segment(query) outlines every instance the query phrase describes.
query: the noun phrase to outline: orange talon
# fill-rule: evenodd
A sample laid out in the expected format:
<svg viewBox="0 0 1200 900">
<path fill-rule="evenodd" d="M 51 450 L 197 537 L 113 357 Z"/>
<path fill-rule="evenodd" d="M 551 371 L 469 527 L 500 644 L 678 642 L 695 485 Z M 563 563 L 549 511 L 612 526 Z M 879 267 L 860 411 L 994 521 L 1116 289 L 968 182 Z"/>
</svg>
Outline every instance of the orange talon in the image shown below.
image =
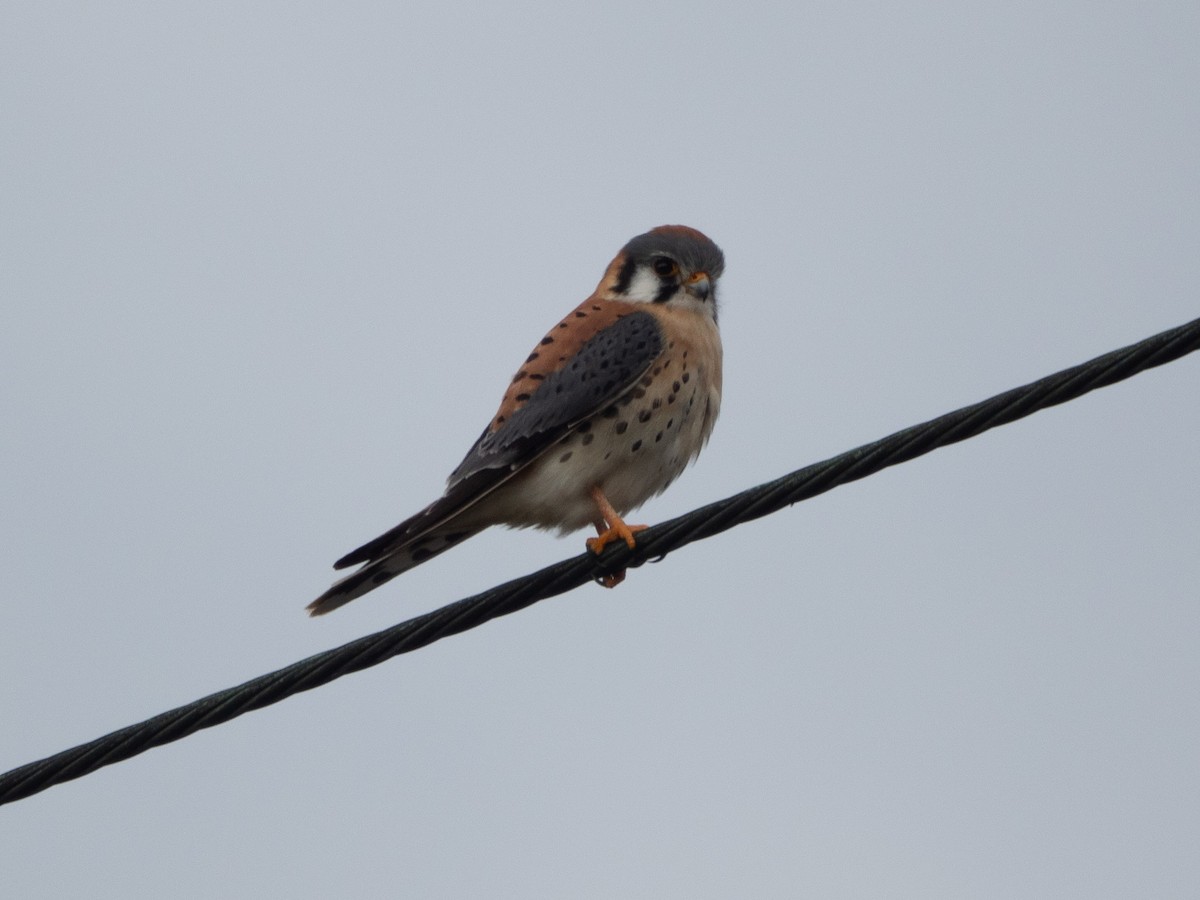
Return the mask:
<svg viewBox="0 0 1200 900">
<path fill-rule="evenodd" d="M 618 518 L 615 523 L 605 531 L 599 531 L 598 537 L 586 539 L 587 548 L 593 553 L 599 555 L 611 543 L 618 539 L 623 540 L 630 549 L 635 548 L 636 542 L 634 535 L 639 532 L 645 530 L 650 526 L 642 525 L 629 526 Z"/>
<path fill-rule="evenodd" d="M 595 522 L 599 537 L 586 540 L 587 547 L 594 554 L 600 554 L 608 544 L 619 538 L 625 542 L 628 548 L 632 549 L 637 545 L 633 534 L 648 529 L 647 525 L 627 525 L 609 502 L 599 487 L 595 486 L 590 489 L 589 494 L 602 518 Z"/>
<path fill-rule="evenodd" d="M 623 582 L 626 576 L 626 570 L 622 569 L 620 571 L 601 576 L 595 580 L 603 587 L 610 589 L 614 588 Z"/>
<path fill-rule="evenodd" d="M 594 523 L 598 533 L 598 537 L 586 539 L 587 550 L 598 556 L 611 543 L 619 539 L 624 541 L 628 548 L 633 549 L 636 545 L 635 534 L 648 528 L 646 525 L 627 525 L 609 502 L 599 487 L 594 487 L 588 492 L 602 517 Z M 624 581 L 627 572 L 624 569 L 602 576 L 598 580 L 603 587 L 612 588 Z"/>
</svg>

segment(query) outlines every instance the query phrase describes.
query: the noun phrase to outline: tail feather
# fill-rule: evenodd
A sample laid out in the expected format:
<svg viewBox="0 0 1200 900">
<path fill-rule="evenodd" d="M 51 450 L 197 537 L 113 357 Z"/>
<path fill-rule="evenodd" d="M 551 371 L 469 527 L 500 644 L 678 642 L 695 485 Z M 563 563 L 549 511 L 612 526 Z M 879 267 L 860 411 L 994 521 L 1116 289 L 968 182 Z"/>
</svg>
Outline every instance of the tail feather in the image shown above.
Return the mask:
<svg viewBox="0 0 1200 900">
<path fill-rule="evenodd" d="M 512 476 L 516 470 L 508 466 L 497 469 L 488 469 L 473 473 L 450 485 L 443 496 L 383 534 L 345 555 L 334 564 L 335 570 L 382 558 L 409 541 L 436 531 L 453 532 L 451 522 L 471 508 Z"/>
<path fill-rule="evenodd" d="M 483 527 L 467 528 L 445 526 L 424 533 L 387 551 L 377 558 L 369 560 L 363 567 L 337 581 L 323 594 L 306 607 L 311 616 L 323 615 L 375 589 L 400 574 L 421 564 L 482 531 Z"/>
</svg>

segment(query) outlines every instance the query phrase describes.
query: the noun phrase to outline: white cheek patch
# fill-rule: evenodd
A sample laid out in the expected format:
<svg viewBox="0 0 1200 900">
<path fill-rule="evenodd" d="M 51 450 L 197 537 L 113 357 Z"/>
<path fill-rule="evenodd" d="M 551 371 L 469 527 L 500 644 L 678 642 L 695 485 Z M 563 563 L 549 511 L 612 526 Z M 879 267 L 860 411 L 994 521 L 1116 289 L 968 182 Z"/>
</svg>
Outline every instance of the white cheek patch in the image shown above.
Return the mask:
<svg viewBox="0 0 1200 900">
<path fill-rule="evenodd" d="M 649 303 L 654 301 L 661 289 L 661 282 L 658 276 L 647 267 L 638 267 L 626 291 L 621 297 L 627 301 Z"/>
</svg>

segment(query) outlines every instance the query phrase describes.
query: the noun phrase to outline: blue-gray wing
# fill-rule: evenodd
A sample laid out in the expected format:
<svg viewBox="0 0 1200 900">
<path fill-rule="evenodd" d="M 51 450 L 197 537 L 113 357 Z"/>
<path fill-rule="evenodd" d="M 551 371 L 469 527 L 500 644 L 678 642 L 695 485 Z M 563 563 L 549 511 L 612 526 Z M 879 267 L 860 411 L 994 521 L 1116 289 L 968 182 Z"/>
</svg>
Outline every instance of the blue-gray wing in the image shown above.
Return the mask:
<svg viewBox="0 0 1200 900">
<path fill-rule="evenodd" d="M 485 431 L 450 476 L 445 494 L 425 509 L 337 561 L 335 569 L 380 559 L 417 539 L 479 501 L 555 445 L 586 420 L 630 395 L 664 350 L 664 340 L 658 320 L 651 314 L 640 310 L 623 315 L 593 335 L 562 368 L 548 374 L 525 403 L 511 413 L 498 429 Z"/>
<path fill-rule="evenodd" d="M 591 337 L 563 367 L 549 374 L 525 404 L 514 411 L 500 428 L 483 434 L 449 478 L 450 487 L 483 470 L 518 471 L 559 441 L 583 421 L 621 399 L 636 387 L 662 352 L 664 342 L 658 320 L 648 312 L 638 311 L 623 316 Z"/>
</svg>

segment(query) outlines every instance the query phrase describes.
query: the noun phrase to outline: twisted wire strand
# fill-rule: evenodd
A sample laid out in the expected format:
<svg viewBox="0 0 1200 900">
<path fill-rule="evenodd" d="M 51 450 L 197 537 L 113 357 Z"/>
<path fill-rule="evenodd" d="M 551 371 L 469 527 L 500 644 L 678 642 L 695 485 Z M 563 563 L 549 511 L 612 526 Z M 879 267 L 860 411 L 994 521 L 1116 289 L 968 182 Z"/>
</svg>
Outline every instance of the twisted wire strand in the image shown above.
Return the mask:
<svg viewBox="0 0 1200 900">
<path fill-rule="evenodd" d="M 253 679 L 62 752 L 0 774 L 0 804 L 9 803 L 215 725 L 411 651 L 566 592 L 610 572 L 662 558 L 674 550 L 887 468 L 1122 380 L 1200 349 L 1200 318 L 1095 359 L 914 426 L 700 508 L 639 533 L 636 549 L 618 543 L 598 558 L 585 553 Z"/>
</svg>

